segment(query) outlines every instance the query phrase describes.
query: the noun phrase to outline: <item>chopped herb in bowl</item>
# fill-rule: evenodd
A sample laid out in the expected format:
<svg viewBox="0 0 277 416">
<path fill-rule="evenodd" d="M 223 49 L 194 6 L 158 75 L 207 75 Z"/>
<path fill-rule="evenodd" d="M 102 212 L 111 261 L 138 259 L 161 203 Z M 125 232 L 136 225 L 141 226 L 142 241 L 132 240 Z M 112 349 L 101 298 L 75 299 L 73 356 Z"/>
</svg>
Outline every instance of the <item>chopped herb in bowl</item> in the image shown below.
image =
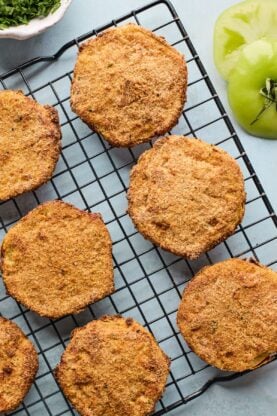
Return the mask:
<svg viewBox="0 0 277 416">
<path fill-rule="evenodd" d="M 51 13 L 55 12 L 61 5 L 61 0 L 0 0 L 0 30 L 2 30 L 13 26 L 24 25 L 28 24 L 32 19 L 47 16 Z"/>
</svg>

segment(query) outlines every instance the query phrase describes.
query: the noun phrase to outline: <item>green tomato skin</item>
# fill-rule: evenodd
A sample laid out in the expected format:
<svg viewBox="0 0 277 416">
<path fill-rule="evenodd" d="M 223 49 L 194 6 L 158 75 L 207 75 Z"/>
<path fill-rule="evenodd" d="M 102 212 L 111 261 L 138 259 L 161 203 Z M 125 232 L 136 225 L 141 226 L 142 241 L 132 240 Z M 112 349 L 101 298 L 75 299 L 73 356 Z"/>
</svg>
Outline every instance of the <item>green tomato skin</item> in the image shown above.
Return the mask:
<svg viewBox="0 0 277 416">
<path fill-rule="evenodd" d="M 244 0 L 224 10 L 219 16 L 216 21 L 214 29 L 214 61 L 217 69 L 223 79 L 228 80 L 239 59 L 240 54 L 244 47 L 249 44 L 264 37 L 277 38 L 277 0 Z"/>
<path fill-rule="evenodd" d="M 276 103 L 274 103 L 260 116 L 259 120 L 252 124 L 263 107 L 265 103 L 265 98 L 260 95 L 260 91 L 265 85 L 266 79 L 270 78 L 277 81 L 277 41 L 263 39 L 255 42 L 245 47 L 241 53 L 237 66 L 233 70 L 229 80 L 228 91 L 229 102 L 232 110 L 238 122 L 246 131 L 252 135 L 264 138 L 273 139 L 277 139 L 277 114 Z"/>
</svg>

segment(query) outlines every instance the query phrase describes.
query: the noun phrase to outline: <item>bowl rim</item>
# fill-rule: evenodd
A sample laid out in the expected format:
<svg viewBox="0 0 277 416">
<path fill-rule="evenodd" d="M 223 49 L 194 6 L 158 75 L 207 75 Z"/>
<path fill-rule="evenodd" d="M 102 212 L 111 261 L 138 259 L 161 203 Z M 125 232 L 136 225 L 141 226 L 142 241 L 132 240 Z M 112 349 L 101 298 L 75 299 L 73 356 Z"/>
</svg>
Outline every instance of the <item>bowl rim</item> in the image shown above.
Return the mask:
<svg viewBox="0 0 277 416">
<path fill-rule="evenodd" d="M 20 40 L 24 40 L 39 34 L 43 32 L 61 20 L 70 4 L 71 4 L 72 0 L 61 0 L 61 4 L 59 8 L 53 13 L 46 16 L 42 18 L 35 18 L 31 20 L 28 24 L 24 25 L 14 26 L 1 30 L 0 31 L 0 38 L 8 38 Z"/>
</svg>

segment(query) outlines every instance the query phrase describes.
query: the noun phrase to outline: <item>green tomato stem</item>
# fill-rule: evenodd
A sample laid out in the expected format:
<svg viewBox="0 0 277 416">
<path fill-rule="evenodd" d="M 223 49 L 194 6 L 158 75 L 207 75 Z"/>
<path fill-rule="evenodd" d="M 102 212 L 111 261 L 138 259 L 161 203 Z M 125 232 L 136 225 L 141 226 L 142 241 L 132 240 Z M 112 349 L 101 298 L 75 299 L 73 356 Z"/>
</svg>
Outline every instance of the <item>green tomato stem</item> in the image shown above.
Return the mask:
<svg viewBox="0 0 277 416">
<path fill-rule="evenodd" d="M 251 125 L 255 124 L 261 118 L 265 111 L 269 109 L 275 102 L 276 106 L 276 113 L 277 111 L 277 81 L 270 79 L 272 78 L 267 78 L 265 82 L 265 87 L 262 88 L 259 92 L 259 94 L 263 96 L 265 98 L 264 105 L 257 115 L 256 118 L 249 124 Z"/>
</svg>

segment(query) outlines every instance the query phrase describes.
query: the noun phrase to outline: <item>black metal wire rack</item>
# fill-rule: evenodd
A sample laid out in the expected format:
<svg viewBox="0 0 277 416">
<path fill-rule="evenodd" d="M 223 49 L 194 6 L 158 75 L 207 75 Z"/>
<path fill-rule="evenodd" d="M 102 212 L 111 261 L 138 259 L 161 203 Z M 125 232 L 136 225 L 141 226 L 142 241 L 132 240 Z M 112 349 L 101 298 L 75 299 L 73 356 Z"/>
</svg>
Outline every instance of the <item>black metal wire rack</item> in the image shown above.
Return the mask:
<svg viewBox="0 0 277 416">
<path fill-rule="evenodd" d="M 0 241 L 11 226 L 30 210 L 44 201 L 57 198 L 70 202 L 83 209 L 101 212 L 112 236 L 116 286 L 117 290 L 113 295 L 91 306 L 79 315 L 71 316 L 53 321 L 39 317 L 23 307 L 5 294 L 4 284 L 0 281 L 0 314 L 18 323 L 35 344 L 39 353 L 40 369 L 33 387 L 21 407 L 10 414 L 15 415 L 49 415 L 56 416 L 76 414 L 61 392 L 52 373 L 67 343 L 72 329 L 104 314 L 121 314 L 135 318 L 154 334 L 160 345 L 172 359 L 171 371 L 164 397 L 158 404 L 155 415 L 160 416 L 201 395 L 211 384 L 236 378 L 238 374 L 225 375 L 201 361 L 188 347 L 178 332 L 175 320 L 178 304 L 186 282 L 203 266 L 231 257 L 251 257 L 277 270 L 277 218 L 258 178 L 242 146 L 192 43 L 171 3 L 165 0 L 158 0 L 115 20 L 64 45 L 55 55 L 33 59 L 0 76 L 0 85 L 4 88 L 20 89 L 40 102 L 54 105 L 59 111 L 63 134 L 63 152 L 52 180 L 37 190 L 0 204 Z M 245 218 L 232 237 L 195 261 L 186 261 L 163 251 L 143 239 L 134 228 L 126 212 L 126 194 L 130 169 L 138 157 L 151 143 L 131 149 L 112 149 L 99 135 L 88 129 L 70 109 L 69 99 L 72 71 L 80 43 L 97 35 L 104 30 L 128 22 L 140 24 L 163 36 L 186 56 L 189 72 L 188 102 L 178 124 L 170 133 L 198 136 L 225 149 L 237 159 L 244 173 L 247 193 L 247 206 Z"/>
</svg>

